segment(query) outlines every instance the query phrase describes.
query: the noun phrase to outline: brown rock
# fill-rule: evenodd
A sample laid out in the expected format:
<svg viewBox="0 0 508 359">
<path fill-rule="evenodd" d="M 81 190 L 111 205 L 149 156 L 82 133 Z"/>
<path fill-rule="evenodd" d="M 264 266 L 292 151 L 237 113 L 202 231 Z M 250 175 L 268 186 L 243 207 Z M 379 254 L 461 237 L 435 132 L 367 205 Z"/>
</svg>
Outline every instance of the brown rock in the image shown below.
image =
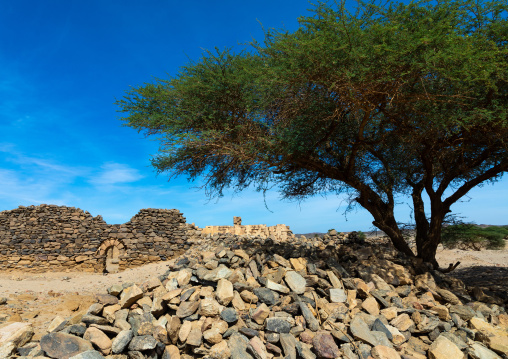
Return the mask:
<svg viewBox="0 0 508 359">
<path fill-rule="evenodd" d="M 392 348 L 386 346 L 380 345 L 378 345 L 371 349 L 371 354 L 374 359 L 400 359 L 401 357 L 397 351 Z"/>
<path fill-rule="evenodd" d="M 465 357 L 461 350 L 451 341 L 443 335 L 441 335 L 433 342 L 428 351 L 429 358 L 434 359 L 450 359 L 452 358 L 457 359 L 461 359 Z"/>
<path fill-rule="evenodd" d="M 110 354 L 111 350 L 112 342 L 106 334 L 100 330 L 94 327 L 89 327 L 83 335 L 83 339 L 88 340 L 93 344 L 99 348 L 102 353 L 106 355 Z"/>
<path fill-rule="evenodd" d="M 270 312 L 270 310 L 266 304 L 262 303 L 261 305 L 256 308 L 252 314 L 252 319 L 257 323 L 261 325 L 263 324 L 265 320 L 268 316 Z"/>
<path fill-rule="evenodd" d="M 119 304 L 120 304 L 122 308 L 128 308 L 133 304 L 143 297 L 143 292 L 138 286 L 134 285 L 125 289 L 124 289 L 120 295 L 120 300 Z"/>
<path fill-rule="evenodd" d="M 316 351 L 320 357 L 327 358 L 334 358 L 338 357 L 340 353 L 339 349 L 330 333 L 325 331 L 317 332 L 313 339 L 313 345 Z"/>
<path fill-rule="evenodd" d="M 200 301 L 196 301 L 192 302 L 182 302 L 178 308 L 176 312 L 176 316 L 180 318 L 184 318 L 189 316 L 195 313 L 199 307 L 200 303 Z"/>
</svg>

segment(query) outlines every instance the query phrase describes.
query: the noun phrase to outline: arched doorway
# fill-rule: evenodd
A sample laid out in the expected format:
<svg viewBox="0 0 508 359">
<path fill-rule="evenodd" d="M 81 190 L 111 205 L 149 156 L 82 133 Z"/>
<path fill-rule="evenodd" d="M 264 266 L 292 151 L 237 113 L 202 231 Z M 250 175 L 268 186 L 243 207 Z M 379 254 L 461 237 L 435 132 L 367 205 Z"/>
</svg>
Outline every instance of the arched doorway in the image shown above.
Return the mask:
<svg viewBox="0 0 508 359">
<path fill-rule="evenodd" d="M 120 252 L 118 248 L 118 247 L 113 245 L 113 246 L 108 247 L 105 254 L 106 256 L 105 271 L 109 273 L 115 273 L 119 271 L 119 265 L 120 259 L 119 261 Z"/>
</svg>

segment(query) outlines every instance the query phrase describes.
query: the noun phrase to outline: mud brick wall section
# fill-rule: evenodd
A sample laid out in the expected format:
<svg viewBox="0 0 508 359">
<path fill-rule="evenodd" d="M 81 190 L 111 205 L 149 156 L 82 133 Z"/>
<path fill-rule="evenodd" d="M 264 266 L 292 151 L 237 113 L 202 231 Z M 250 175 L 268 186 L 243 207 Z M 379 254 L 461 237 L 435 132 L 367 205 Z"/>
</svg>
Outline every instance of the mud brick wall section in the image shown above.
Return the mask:
<svg viewBox="0 0 508 359">
<path fill-rule="evenodd" d="M 99 216 L 94 217 L 89 213 L 78 208 L 43 204 L 38 206 L 20 207 L 16 209 L 0 212 L 0 270 L 18 270 L 34 272 L 55 271 L 70 269 L 94 272 L 105 271 L 109 259 L 120 270 L 167 259 L 179 254 L 189 247 L 186 242 L 189 236 L 200 235 L 199 229 L 187 224 L 182 214 L 177 209 L 141 209 L 129 222 L 118 225 L 109 225 Z"/>
</svg>

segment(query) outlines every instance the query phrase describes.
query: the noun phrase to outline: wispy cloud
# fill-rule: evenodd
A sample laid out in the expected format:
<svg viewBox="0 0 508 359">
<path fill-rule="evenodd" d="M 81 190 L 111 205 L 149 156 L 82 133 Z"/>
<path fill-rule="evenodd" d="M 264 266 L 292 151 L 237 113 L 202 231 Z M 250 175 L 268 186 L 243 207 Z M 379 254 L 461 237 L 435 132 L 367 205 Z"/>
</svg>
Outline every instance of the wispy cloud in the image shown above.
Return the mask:
<svg viewBox="0 0 508 359">
<path fill-rule="evenodd" d="M 97 185 L 111 185 L 128 183 L 135 182 L 143 178 L 137 169 L 134 169 L 124 164 L 116 163 L 107 163 L 101 166 L 101 171 L 90 179 L 90 183 Z"/>
</svg>

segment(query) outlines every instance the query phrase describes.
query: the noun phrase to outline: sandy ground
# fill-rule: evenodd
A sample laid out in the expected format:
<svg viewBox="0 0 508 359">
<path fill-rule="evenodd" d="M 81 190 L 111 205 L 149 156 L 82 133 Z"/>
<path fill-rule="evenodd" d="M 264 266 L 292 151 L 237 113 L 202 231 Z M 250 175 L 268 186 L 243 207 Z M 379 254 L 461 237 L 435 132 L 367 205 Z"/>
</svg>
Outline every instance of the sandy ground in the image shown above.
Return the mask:
<svg viewBox="0 0 508 359">
<path fill-rule="evenodd" d="M 66 318 L 75 316 L 86 311 L 94 301 L 94 293 L 106 293 L 107 289 L 114 284 L 129 282 L 141 284 L 150 278 L 165 273 L 168 268 L 168 262 L 159 262 L 113 274 L 104 275 L 96 273 L 73 272 L 35 273 L 24 273 L 20 272 L 0 273 L 0 297 L 6 297 L 8 302 L 0 306 L 0 327 L 4 322 L 21 321 L 28 321 L 33 323 L 37 339 L 44 335 L 49 324 L 57 314 Z M 497 290 L 505 291 L 508 287 L 508 248 L 498 251 L 489 250 L 477 251 L 449 250 L 440 250 L 437 255 L 438 262 L 445 268 L 451 262 L 461 261 L 461 265 L 451 274 L 460 278 L 470 285 L 476 285 L 490 287 L 495 286 Z"/>
</svg>

